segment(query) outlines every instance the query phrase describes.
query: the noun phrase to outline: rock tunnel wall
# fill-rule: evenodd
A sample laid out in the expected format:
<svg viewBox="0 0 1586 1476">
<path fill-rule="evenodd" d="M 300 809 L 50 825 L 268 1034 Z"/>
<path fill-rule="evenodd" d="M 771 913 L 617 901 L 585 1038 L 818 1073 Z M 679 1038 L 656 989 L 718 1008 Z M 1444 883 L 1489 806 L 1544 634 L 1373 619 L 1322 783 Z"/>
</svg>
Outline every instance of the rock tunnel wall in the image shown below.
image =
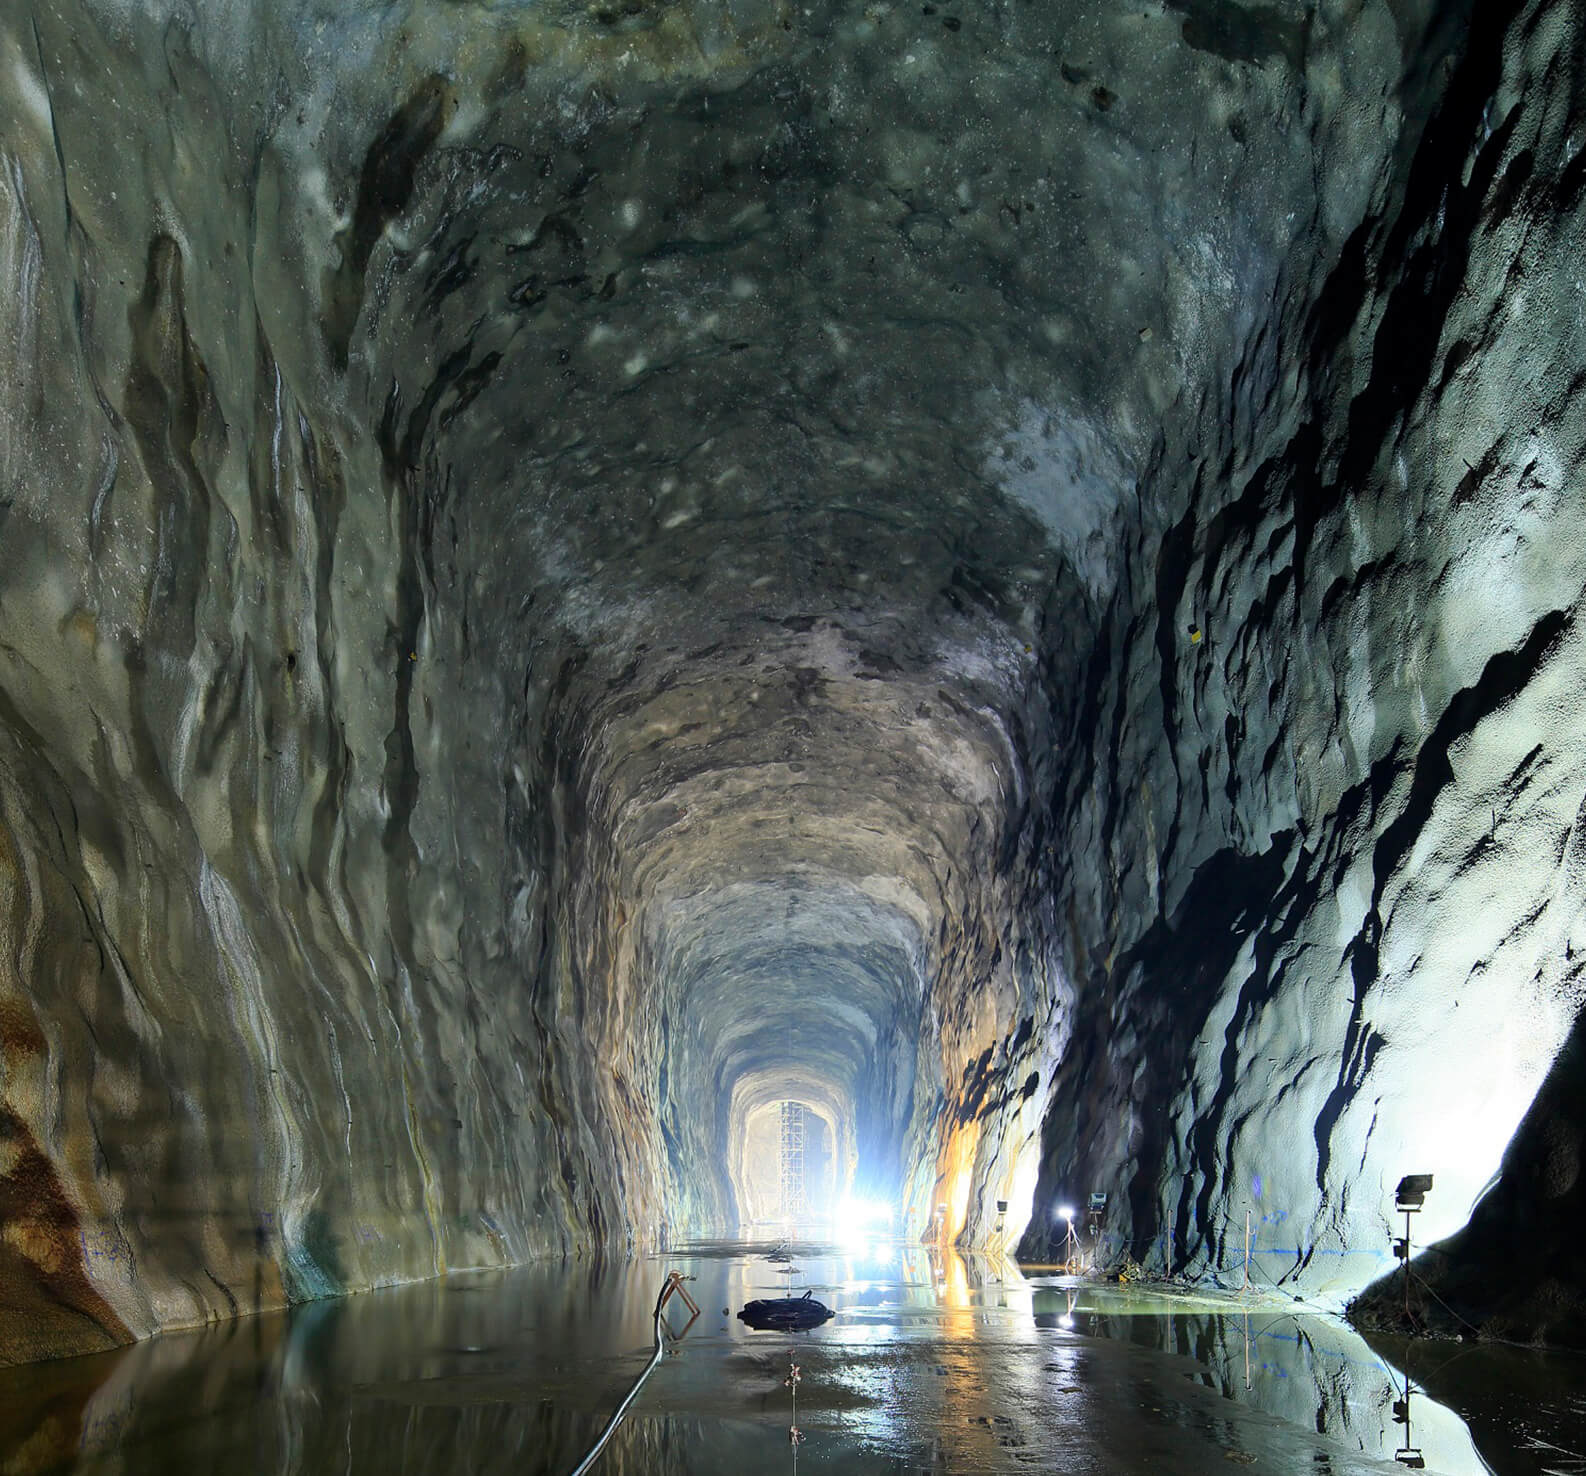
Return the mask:
<svg viewBox="0 0 1586 1476">
<path fill-rule="evenodd" d="M 530 449 L 520 391 L 482 400 L 512 336 L 558 285 L 573 346 L 601 341 L 577 313 L 612 296 L 572 267 L 546 291 L 474 271 L 467 228 L 477 201 L 512 216 L 502 257 L 576 251 L 577 229 L 544 204 L 523 225 L 522 190 L 576 201 L 639 118 L 580 81 L 565 118 L 502 131 L 544 140 L 543 150 L 473 148 L 468 113 L 483 101 L 412 57 L 402 98 L 343 98 L 303 43 L 237 11 L 197 31 L 181 17 L 102 8 L 6 18 L 3 224 L 9 378 L 4 405 L 3 787 L 5 916 L 2 1358 L 54 1356 L 272 1305 L 571 1249 L 652 1243 L 670 1228 L 730 1225 L 730 1089 L 794 1049 L 844 1098 L 889 1192 L 932 1148 L 918 1141 L 958 1064 L 1023 1019 L 995 935 L 1008 900 L 984 897 L 980 878 L 1006 870 L 1011 766 L 998 685 L 1023 640 L 944 605 L 988 674 L 939 694 L 933 636 L 914 649 L 885 610 L 865 635 L 813 616 L 698 615 L 689 598 L 713 556 L 665 503 L 639 529 L 666 577 L 638 565 L 620 499 L 632 425 L 603 450 L 555 406 L 610 396 L 540 325 Z M 821 703 L 859 758 L 823 791 L 804 775 Z M 493 34 L 484 98 L 519 87 L 528 59 Z M 482 446 L 527 470 L 514 499 L 480 493 Z M 737 663 L 724 681 L 686 681 L 713 624 Z M 810 509 L 828 541 L 847 544 L 861 583 L 863 519 Z M 956 555 L 937 546 L 910 578 L 935 601 Z M 556 493 L 580 513 L 598 474 L 614 487 L 589 524 L 557 519 Z M 796 887 L 763 877 L 790 838 L 803 861 Z M 561 81 L 553 27 L 533 63 Z M 616 217 L 623 201 L 606 189 L 586 209 Z M 129 146 L 105 154 L 112 118 Z M 609 556 L 615 595 L 594 577 Z"/>
<path fill-rule="evenodd" d="M 1286 280 L 1222 392 L 1184 438 L 1164 437 L 1150 473 L 1171 513 L 1136 544 L 1089 672 L 1079 741 L 1089 755 L 1058 805 L 1073 860 L 1061 886 L 1079 1002 L 1045 1127 L 1041 1198 L 1108 1189 L 1111 1243 L 1158 1270 L 1241 1276 L 1247 1210 L 1257 1250 L 1253 1279 L 1306 1291 L 1355 1288 L 1391 1267 L 1392 1190 L 1403 1173 L 1434 1172 L 1435 1188 L 1414 1230 L 1420 1244 L 1462 1227 L 1576 1020 L 1582 999 L 1582 705 L 1581 366 L 1582 155 L 1572 129 L 1582 101 L 1578 17 L 1554 6 L 1479 6 L 1425 129 L 1386 164 L 1371 209 L 1321 283 Z M 1506 1212 L 1501 1184 L 1485 1207 L 1489 1221 L 1519 1214 L 1516 1234 L 1560 1236 L 1578 1161 L 1579 1128 L 1552 1114 L 1553 1201 L 1528 1177 Z M 1536 1256 L 1507 1257 L 1468 1314 L 1520 1296 L 1516 1283 L 1553 1278 L 1551 1306 L 1492 1326 L 1509 1336 L 1561 1332 L 1572 1302 Z M 1035 1225 L 1026 1246 L 1050 1245 L 1051 1231 Z"/>
<path fill-rule="evenodd" d="M 1113 1233 L 1159 1267 L 1226 1259 L 1226 1219 L 1251 1195 L 1306 1286 L 1366 1280 L 1386 1178 L 1426 1167 L 1447 1121 L 1496 1160 L 1572 1019 L 1574 480 L 1578 195 L 1570 16 L 1494 10 L 1477 45 L 1409 5 L 1321 11 L 1309 21 L 1198 6 L 1096 18 L 1062 6 L 951 17 L 810 7 L 810 44 L 779 5 L 637 13 L 455 7 L 431 16 L 240 4 L 206 16 L 105 2 L 0 18 L 0 256 L 7 379 L 0 393 L 0 1360 L 36 1358 L 337 1291 L 732 1223 L 733 1107 L 804 1075 L 854 1133 L 861 1183 L 980 1246 L 1064 1193 L 1114 1188 Z M 1488 1106 L 1461 1119 L 1472 1064 L 1502 1055 Z"/>
<path fill-rule="evenodd" d="M 7 75 L 17 79 L 1 193 L 9 275 L 5 441 L 5 1031 L 5 1358 L 57 1355 L 254 1308 L 628 1236 L 603 1185 L 620 1175 L 629 1216 L 645 1215 L 655 1111 L 622 1089 L 625 1059 L 654 1063 L 641 1029 L 598 1078 L 581 1068 L 614 1022 L 571 982 L 588 961 L 545 925 L 550 896 L 577 864 L 573 824 L 547 818 L 577 790 L 559 782 L 557 734 L 502 676 L 459 657 L 468 629 L 441 609 L 456 568 L 439 559 L 410 475 L 336 394 L 316 394 L 317 300 L 288 275 L 294 252 L 269 166 L 190 49 L 186 30 L 107 26 L 80 13 L 6 28 Z M 127 150 L 114 170 L 96 168 L 110 99 L 134 129 L 163 126 L 166 146 Z M 374 212 L 400 207 L 395 144 L 362 181 Z M 531 751 L 506 776 L 477 739 L 483 730 L 529 732 Z"/>
</svg>

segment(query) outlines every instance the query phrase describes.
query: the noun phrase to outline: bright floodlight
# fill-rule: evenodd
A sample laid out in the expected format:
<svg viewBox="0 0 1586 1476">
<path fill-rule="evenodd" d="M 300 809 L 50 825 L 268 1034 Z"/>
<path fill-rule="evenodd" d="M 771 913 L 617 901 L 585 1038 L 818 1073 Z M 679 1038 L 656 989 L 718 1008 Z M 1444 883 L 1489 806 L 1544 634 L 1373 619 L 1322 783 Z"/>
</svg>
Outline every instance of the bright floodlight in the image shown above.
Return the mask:
<svg viewBox="0 0 1586 1476">
<path fill-rule="evenodd" d="M 1059 1207 L 1056 1212 L 1059 1218 L 1070 1221 L 1075 1217 L 1076 1212 L 1074 1208 L 1070 1206 L 1065 1205 Z"/>
<path fill-rule="evenodd" d="M 846 1195 L 838 1206 L 833 1221 L 833 1227 L 841 1241 L 851 1249 L 862 1249 L 868 1256 L 873 1238 L 889 1233 L 894 1218 L 892 1206 L 883 1202 L 860 1199 Z"/>
<path fill-rule="evenodd" d="M 884 1202 L 856 1198 L 847 1195 L 838 1206 L 838 1218 L 853 1226 L 864 1226 L 878 1224 L 890 1224 L 893 1217 L 892 1206 Z"/>
</svg>

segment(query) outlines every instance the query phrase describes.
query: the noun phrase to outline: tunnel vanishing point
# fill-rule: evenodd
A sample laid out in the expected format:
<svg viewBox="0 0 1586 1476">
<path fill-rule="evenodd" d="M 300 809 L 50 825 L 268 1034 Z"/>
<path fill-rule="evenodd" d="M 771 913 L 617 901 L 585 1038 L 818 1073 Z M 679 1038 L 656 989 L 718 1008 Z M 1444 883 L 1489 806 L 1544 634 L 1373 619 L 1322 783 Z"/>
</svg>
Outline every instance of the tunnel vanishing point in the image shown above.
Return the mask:
<svg viewBox="0 0 1586 1476">
<path fill-rule="evenodd" d="M 55 1357 L 286 1303 L 548 1255 L 638 1250 L 750 1219 L 769 1113 L 803 1103 L 832 1192 L 894 1204 L 901 1232 L 1042 1259 L 1063 1233 L 1053 1206 L 1104 1191 L 1108 1245 L 1156 1274 L 1217 1275 L 1240 1262 L 1247 1212 L 1264 1277 L 1338 1304 L 1391 1272 L 1396 1180 L 1430 1172 L 1421 1273 L 1458 1314 L 1491 1335 L 1585 1345 L 1586 932 L 1586 23 L 1578 4 L 1401 0 L 909 0 L 358 0 L 12 0 L 0 22 L 0 1362 Z"/>
</svg>

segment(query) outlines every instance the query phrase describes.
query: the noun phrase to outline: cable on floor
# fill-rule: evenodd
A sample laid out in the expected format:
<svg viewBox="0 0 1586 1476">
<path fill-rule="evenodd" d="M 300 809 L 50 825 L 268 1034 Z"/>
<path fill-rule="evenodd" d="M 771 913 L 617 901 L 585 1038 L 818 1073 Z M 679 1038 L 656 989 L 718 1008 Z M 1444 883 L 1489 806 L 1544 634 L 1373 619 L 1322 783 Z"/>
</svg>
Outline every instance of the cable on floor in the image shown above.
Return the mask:
<svg viewBox="0 0 1586 1476">
<path fill-rule="evenodd" d="M 662 1316 L 664 1304 L 673 1285 L 670 1278 L 658 1296 L 654 1310 L 654 1349 L 651 1359 L 635 1381 L 590 1450 L 574 1470 L 571 1476 L 584 1476 L 593 1467 L 650 1374 L 661 1360 L 664 1350 L 664 1340 Z"/>
</svg>

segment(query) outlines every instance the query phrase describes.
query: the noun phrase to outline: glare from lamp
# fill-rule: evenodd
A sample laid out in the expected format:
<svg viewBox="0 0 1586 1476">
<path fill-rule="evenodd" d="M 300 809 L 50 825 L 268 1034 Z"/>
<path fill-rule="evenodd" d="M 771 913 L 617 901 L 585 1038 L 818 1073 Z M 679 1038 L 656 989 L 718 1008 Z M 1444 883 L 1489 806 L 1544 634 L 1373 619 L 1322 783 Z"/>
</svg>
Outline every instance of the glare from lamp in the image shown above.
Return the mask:
<svg viewBox="0 0 1586 1476">
<path fill-rule="evenodd" d="M 883 1202 L 845 1196 L 838 1206 L 832 1222 L 837 1239 L 849 1250 L 862 1252 L 867 1258 L 872 1254 L 876 1237 L 890 1235 L 894 1216 L 893 1207 Z"/>
<path fill-rule="evenodd" d="M 1056 1211 L 1057 1217 L 1071 1222 L 1075 1218 L 1076 1212 L 1072 1206 L 1062 1205 Z"/>
</svg>

